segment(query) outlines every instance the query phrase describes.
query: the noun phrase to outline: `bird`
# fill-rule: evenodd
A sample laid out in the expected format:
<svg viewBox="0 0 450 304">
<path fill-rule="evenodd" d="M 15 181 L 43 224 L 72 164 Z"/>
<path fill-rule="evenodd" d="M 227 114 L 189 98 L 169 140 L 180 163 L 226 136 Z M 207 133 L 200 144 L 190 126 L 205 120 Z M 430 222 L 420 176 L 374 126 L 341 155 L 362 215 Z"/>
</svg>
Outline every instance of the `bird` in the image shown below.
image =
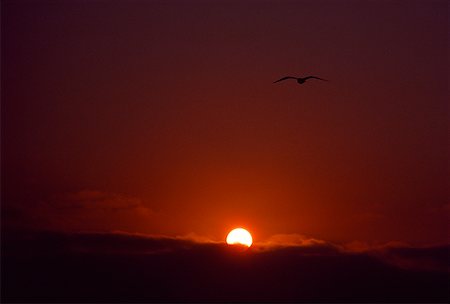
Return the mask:
<svg viewBox="0 0 450 304">
<path fill-rule="evenodd" d="M 324 81 L 328 81 L 328 80 L 320 78 L 315 76 L 299 77 L 286 76 L 272 83 L 276 83 L 285 80 L 289 79 L 293 79 L 297 80 L 298 84 L 302 84 L 306 82 L 306 80 L 311 79 L 316 79 Z"/>
</svg>

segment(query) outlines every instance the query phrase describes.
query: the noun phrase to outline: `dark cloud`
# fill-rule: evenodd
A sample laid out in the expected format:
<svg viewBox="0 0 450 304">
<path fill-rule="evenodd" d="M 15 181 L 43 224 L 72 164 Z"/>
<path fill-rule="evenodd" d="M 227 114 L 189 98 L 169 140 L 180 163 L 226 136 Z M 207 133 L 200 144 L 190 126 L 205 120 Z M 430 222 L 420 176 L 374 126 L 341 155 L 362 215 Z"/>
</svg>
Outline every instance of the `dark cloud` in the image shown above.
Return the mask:
<svg viewBox="0 0 450 304">
<path fill-rule="evenodd" d="M 354 242 L 340 246 L 342 252 L 367 254 L 380 260 L 388 264 L 404 269 L 424 271 L 437 271 L 450 273 L 450 244 L 439 244 L 432 246 L 413 246 L 407 243 L 401 242 L 387 242 L 389 243 L 371 245 L 363 242 Z"/>
<path fill-rule="evenodd" d="M 81 191 L 60 195 L 56 195 L 53 199 L 52 205 L 56 204 L 58 208 L 63 208 L 76 209 L 80 208 L 87 209 L 122 210 L 126 209 L 145 208 L 140 199 L 123 195 L 95 190 L 81 190 Z"/>
<path fill-rule="evenodd" d="M 37 233 L 29 233 L 23 232 L 6 235 L 4 241 L 9 245 L 4 249 L 4 253 L 21 255 L 31 253 L 36 254 L 61 253 L 65 254 L 78 253 L 107 254 L 149 254 L 170 252 L 174 252 L 182 250 L 187 250 L 215 244 L 219 244 L 204 238 L 192 234 L 180 237 L 158 236 L 148 235 L 136 233 L 129 233 L 120 231 L 110 232 L 88 232 L 66 233 L 58 233 L 48 231 Z"/>
<path fill-rule="evenodd" d="M 430 271 L 446 271 L 450 273 L 450 245 L 439 245 L 435 246 L 420 247 L 402 246 L 398 247 L 394 246 L 389 246 L 373 252 L 374 254 L 386 262 L 401 268 Z"/>
<path fill-rule="evenodd" d="M 147 206 L 140 198 L 118 193 L 87 189 L 78 191 L 56 194 L 31 202 L 27 201 L 10 204 L 6 204 L 6 208 L 3 209 L 2 220 L 5 220 L 8 226 L 13 226 L 18 228 L 60 230 L 67 231 L 81 231 L 85 230 L 108 231 L 115 229 L 134 231 L 144 231 L 162 223 L 164 220 L 162 216 Z"/>
<path fill-rule="evenodd" d="M 270 237 L 270 242 L 256 244 L 246 251 L 236 250 L 221 242 L 216 242 L 193 235 L 181 237 L 153 236 L 120 232 L 102 233 L 74 233 L 66 234 L 49 232 L 35 233 L 11 233 L 3 234 L 2 259 L 2 298 L 7 301 L 36 302 L 186 302 L 234 302 L 238 301 L 291 302 L 446 302 L 448 298 L 448 267 L 442 264 L 447 256 L 448 247 L 424 248 L 402 247 L 398 244 L 356 252 L 339 245 L 295 235 Z M 393 257 L 400 260 L 433 261 L 443 268 L 423 269 L 392 263 Z"/>
</svg>

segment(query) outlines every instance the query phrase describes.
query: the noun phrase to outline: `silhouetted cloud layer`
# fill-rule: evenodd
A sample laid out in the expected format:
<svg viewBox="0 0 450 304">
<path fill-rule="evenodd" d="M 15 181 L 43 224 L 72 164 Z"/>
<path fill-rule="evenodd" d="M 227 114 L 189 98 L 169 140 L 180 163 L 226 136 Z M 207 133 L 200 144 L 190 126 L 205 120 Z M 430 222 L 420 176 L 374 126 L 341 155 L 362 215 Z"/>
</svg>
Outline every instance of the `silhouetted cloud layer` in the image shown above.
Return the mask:
<svg viewBox="0 0 450 304">
<path fill-rule="evenodd" d="M 6 221 L 8 227 L 15 227 L 24 229 L 76 231 L 84 230 L 107 231 L 114 229 L 133 230 L 139 231 L 145 228 L 149 228 L 159 220 L 159 224 L 163 220 L 158 213 L 146 206 L 141 198 L 118 193 L 87 189 L 78 191 L 62 193 L 54 195 L 38 200 L 30 202 L 23 202 L 12 204 L 7 204 L 2 220 Z"/>
<path fill-rule="evenodd" d="M 372 252 L 386 262 L 401 268 L 408 269 L 431 271 L 445 271 L 450 272 L 450 246 L 446 245 L 437 246 L 421 247 L 417 248 L 409 246 L 393 247 L 394 246 L 386 247 L 377 251 Z"/>
<path fill-rule="evenodd" d="M 383 246 L 362 251 L 350 250 L 344 246 L 296 235 L 274 236 L 265 242 L 257 243 L 246 251 L 236 250 L 221 242 L 216 242 L 194 235 L 180 237 L 152 236 L 122 232 L 102 233 L 76 233 L 66 234 L 49 232 L 35 233 L 4 233 L 2 251 L 2 300 L 13 302 L 153 302 L 181 301 L 220 302 L 226 301 L 324 302 L 374 302 L 378 301 L 399 302 L 446 302 L 448 298 L 448 246 L 420 248 L 406 247 L 402 244 Z"/>
</svg>

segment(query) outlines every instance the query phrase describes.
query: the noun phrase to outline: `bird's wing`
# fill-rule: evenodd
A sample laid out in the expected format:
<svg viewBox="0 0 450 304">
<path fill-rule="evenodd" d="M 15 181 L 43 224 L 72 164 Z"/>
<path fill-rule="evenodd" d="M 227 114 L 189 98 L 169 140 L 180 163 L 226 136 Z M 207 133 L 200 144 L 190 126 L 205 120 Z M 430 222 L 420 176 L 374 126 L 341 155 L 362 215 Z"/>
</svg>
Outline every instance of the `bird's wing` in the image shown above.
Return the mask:
<svg viewBox="0 0 450 304">
<path fill-rule="evenodd" d="M 304 79 L 305 80 L 313 78 L 313 79 L 317 79 L 325 81 L 329 81 L 328 80 L 324 79 L 314 76 L 308 76 L 302 79 Z"/>
<path fill-rule="evenodd" d="M 284 77 L 272 83 L 276 83 L 284 80 L 291 79 L 298 79 L 295 77 L 289 76 L 285 76 L 287 77 Z"/>
</svg>

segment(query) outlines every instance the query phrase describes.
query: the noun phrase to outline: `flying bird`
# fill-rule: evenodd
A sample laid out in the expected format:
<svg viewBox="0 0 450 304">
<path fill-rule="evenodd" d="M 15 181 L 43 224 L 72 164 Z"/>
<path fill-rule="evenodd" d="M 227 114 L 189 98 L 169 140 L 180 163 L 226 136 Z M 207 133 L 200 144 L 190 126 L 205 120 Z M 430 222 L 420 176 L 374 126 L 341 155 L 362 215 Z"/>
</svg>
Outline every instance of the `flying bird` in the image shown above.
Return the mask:
<svg viewBox="0 0 450 304">
<path fill-rule="evenodd" d="M 293 79 L 297 80 L 298 84 L 302 84 L 306 82 L 306 80 L 311 79 L 316 79 L 324 81 L 329 81 L 325 79 L 324 79 L 314 76 L 300 77 L 298 77 L 286 76 L 272 83 L 275 83 L 289 79 Z"/>
</svg>

